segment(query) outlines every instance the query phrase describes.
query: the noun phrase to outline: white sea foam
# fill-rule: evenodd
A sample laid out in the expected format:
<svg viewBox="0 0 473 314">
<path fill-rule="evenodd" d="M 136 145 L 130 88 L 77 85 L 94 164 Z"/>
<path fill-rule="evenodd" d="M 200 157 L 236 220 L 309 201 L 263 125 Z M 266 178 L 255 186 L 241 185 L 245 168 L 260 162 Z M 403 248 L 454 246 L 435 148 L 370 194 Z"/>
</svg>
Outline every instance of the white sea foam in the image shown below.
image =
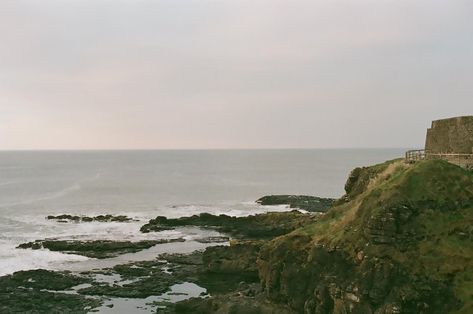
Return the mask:
<svg viewBox="0 0 473 314">
<path fill-rule="evenodd" d="M 0 263 L 0 276 L 6 275 L 20 270 L 41 269 L 55 269 L 60 265 L 71 262 L 79 262 L 88 260 L 87 257 L 56 252 L 52 252 L 48 250 L 25 250 L 17 249 L 10 242 L 0 241 L 0 250 L 1 254 Z"/>
<path fill-rule="evenodd" d="M 0 275 L 8 274 L 16 271 L 42 268 L 54 270 L 68 270 L 83 271 L 98 268 L 110 267 L 127 262 L 153 259 L 161 253 L 188 253 L 214 244 L 205 244 L 195 241 L 201 238 L 221 235 L 217 232 L 191 227 L 187 227 L 155 233 L 141 233 L 140 229 L 143 224 L 159 215 L 174 218 L 194 215 L 206 212 L 217 215 L 224 214 L 238 217 L 271 211 L 288 211 L 287 206 L 263 206 L 253 202 L 241 202 L 230 203 L 217 206 L 187 204 L 168 206 L 162 206 L 154 211 L 138 212 L 127 212 L 113 213 L 117 215 L 126 215 L 134 220 L 130 222 L 95 222 L 79 223 L 71 222 L 63 223 L 46 219 L 44 215 L 20 215 L 0 219 L 0 270 Z M 79 240 L 98 240 L 135 241 L 155 239 L 170 239 L 172 238 L 184 238 L 187 242 L 164 244 L 136 253 L 122 255 L 114 258 L 103 260 L 97 260 L 77 255 L 54 252 L 47 250 L 15 249 L 19 244 L 40 239 Z M 105 210 L 101 211 L 83 210 L 84 215 L 95 216 L 109 213 Z M 80 216 L 81 213 L 64 211 L 62 212 Z M 72 187 L 61 192 L 66 193 L 75 188 Z"/>
<path fill-rule="evenodd" d="M 47 220 L 44 216 L 24 215 L 6 219 L 0 219 L 0 230 L 5 230 L 0 235 L 0 276 L 12 273 L 21 270 L 39 269 L 84 271 L 95 268 L 111 267 L 115 265 L 133 261 L 150 260 L 162 253 L 172 252 L 177 253 L 189 253 L 195 250 L 202 249 L 211 244 L 204 244 L 194 241 L 201 238 L 220 235 L 218 232 L 191 227 L 187 227 L 152 233 L 140 233 L 140 227 L 149 220 L 144 218 L 147 214 L 136 214 L 134 218 L 143 217 L 141 220 L 129 222 L 112 222 L 60 223 L 54 220 Z M 174 239 L 183 237 L 187 242 L 163 244 L 153 248 L 136 253 L 125 254 L 118 257 L 104 260 L 97 260 L 77 255 L 52 252 L 46 249 L 42 250 L 20 249 L 16 248 L 19 244 L 40 239 L 79 240 L 103 240 L 132 241 L 166 239 Z"/>
<path fill-rule="evenodd" d="M 92 240 L 123 240 L 136 241 L 150 239 L 156 239 L 156 233 L 152 233 L 146 234 L 139 231 L 140 228 L 146 221 L 118 222 L 95 222 L 77 223 L 73 222 L 61 223 L 54 220 L 48 220 L 43 216 L 36 216 L 30 215 L 13 218 L 9 220 L 16 222 L 16 227 L 8 232 L 2 233 L 3 237 L 19 243 L 21 241 L 32 241 L 38 239 L 52 238 L 57 239 Z M 170 236 L 165 233 L 160 233 L 159 238 L 166 238 Z"/>
<path fill-rule="evenodd" d="M 224 214 L 226 215 L 240 217 L 263 213 L 270 212 L 279 212 L 288 211 L 288 205 L 267 206 L 252 202 L 241 202 L 232 204 L 230 203 L 216 206 L 206 205 L 175 205 L 164 209 L 164 213 L 159 214 L 171 218 L 176 218 L 195 215 L 202 213 L 208 213 L 216 215 Z"/>
<path fill-rule="evenodd" d="M 142 225 L 159 214 L 169 217 L 189 216 L 205 212 L 217 215 L 222 214 L 233 216 L 243 216 L 270 211 L 287 211 L 287 206 L 262 206 L 252 202 L 235 204 L 231 206 L 185 205 L 162 207 L 157 213 L 149 212 L 138 213 L 129 212 L 119 213 L 131 217 L 135 221 L 127 222 L 114 222 L 60 223 L 54 220 L 48 220 L 42 215 L 20 215 L 13 217 L 0 219 L 0 266 L 0 275 L 11 273 L 15 271 L 40 268 L 51 269 L 59 269 L 76 268 L 81 270 L 86 268 L 79 265 L 74 266 L 71 264 L 81 264 L 98 266 L 102 264 L 106 266 L 132 260 L 151 259 L 158 253 L 163 253 L 167 250 L 183 253 L 206 247 L 194 241 L 198 239 L 209 236 L 219 236 L 218 232 L 189 227 L 155 233 L 141 233 L 140 229 Z M 163 239 L 171 239 L 173 238 L 184 238 L 188 243 L 175 243 L 168 245 L 164 245 L 160 248 L 147 250 L 141 253 L 123 256 L 107 262 L 95 262 L 81 256 L 44 250 L 16 249 L 19 244 L 41 239 L 76 240 L 102 240 L 133 241 Z M 103 214 L 103 212 L 87 212 L 88 217 Z"/>
</svg>

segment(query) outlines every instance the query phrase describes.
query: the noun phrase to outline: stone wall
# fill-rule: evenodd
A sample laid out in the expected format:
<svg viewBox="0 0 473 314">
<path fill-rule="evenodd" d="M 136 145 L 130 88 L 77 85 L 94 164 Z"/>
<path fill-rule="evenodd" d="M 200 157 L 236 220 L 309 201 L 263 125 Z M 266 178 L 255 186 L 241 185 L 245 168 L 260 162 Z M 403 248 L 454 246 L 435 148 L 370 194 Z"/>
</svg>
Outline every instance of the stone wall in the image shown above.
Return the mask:
<svg viewBox="0 0 473 314">
<path fill-rule="evenodd" d="M 430 153 L 450 153 L 473 154 L 473 116 L 461 116 L 463 117 L 458 117 L 433 121 L 431 128 L 427 130 L 427 135 L 426 139 L 425 150 Z"/>
</svg>

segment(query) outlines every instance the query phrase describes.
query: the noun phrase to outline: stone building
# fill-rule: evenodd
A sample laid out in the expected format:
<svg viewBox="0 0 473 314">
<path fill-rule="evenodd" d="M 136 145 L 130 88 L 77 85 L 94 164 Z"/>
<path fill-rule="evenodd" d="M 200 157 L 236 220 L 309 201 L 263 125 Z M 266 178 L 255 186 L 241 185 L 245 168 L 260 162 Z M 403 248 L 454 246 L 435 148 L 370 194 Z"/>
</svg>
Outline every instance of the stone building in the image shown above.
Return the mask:
<svg viewBox="0 0 473 314">
<path fill-rule="evenodd" d="M 432 122 L 432 126 L 427 131 L 425 147 L 426 153 L 446 153 L 469 154 L 473 154 L 473 116 L 463 116 L 461 117 L 457 117 L 446 119 L 437 120 Z"/>
<path fill-rule="evenodd" d="M 425 147 L 425 159 L 434 159 L 438 158 L 447 160 L 453 163 L 470 168 L 473 167 L 473 116 L 463 116 L 438 120 L 432 122 L 432 126 L 427 131 Z"/>
</svg>

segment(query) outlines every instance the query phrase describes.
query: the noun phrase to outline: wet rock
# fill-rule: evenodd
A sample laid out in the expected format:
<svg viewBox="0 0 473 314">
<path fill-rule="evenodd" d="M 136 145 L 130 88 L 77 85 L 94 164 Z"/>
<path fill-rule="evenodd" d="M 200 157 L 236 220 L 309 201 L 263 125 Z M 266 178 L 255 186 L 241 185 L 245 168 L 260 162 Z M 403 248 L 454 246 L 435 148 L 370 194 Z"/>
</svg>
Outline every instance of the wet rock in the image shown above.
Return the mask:
<svg viewBox="0 0 473 314">
<path fill-rule="evenodd" d="M 32 288 L 41 288 L 51 290 L 65 290 L 77 285 L 90 282 L 90 280 L 67 273 L 63 273 L 39 269 L 36 270 L 23 271 L 15 272 L 14 274 L 0 277 L 0 288 L 3 289 L 10 287 L 20 286 L 27 289 Z"/>
<path fill-rule="evenodd" d="M 118 284 L 111 285 L 104 283 L 95 284 L 89 287 L 78 290 L 79 294 L 93 296 L 104 296 L 126 298 L 144 298 L 156 295 L 160 295 L 169 290 L 170 286 L 180 282 L 176 278 L 169 274 L 159 271 L 154 271 L 154 272 L 145 277 L 138 279 L 135 281 L 121 285 L 116 285 Z"/>
<path fill-rule="evenodd" d="M 145 297 L 160 295 L 168 291 L 172 285 L 188 281 L 198 283 L 199 275 L 203 271 L 202 256 L 203 252 L 195 252 L 191 254 L 166 254 L 160 255 L 158 260 L 134 262 L 126 264 L 118 265 L 110 269 L 99 270 L 99 274 L 105 272 L 110 275 L 119 274 L 125 282 L 111 285 L 109 284 L 96 282 L 90 287 L 78 290 L 79 293 L 84 295 L 117 297 L 126 298 L 147 298 Z M 94 278 L 94 272 L 90 272 L 87 274 L 90 278 Z M 164 271 L 164 268 L 172 269 L 172 272 Z"/>
<path fill-rule="evenodd" d="M 336 199 L 328 198 L 322 198 L 313 196 L 297 195 L 272 195 L 270 196 L 265 196 L 257 200 L 256 202 L 262 205 L 288 205 L 292 208 L 296 208 L 305 210 L 311 212 L 326 212 L 334 203 Z"/>
<path fill-rule="evenodd" d="M 55 220 L 59 222 L 94 222 L 92 221 L 100 222 L 129 222 L 134 220 L 124 215 L 116 215 L 116 216 L 108 214 L 106 215 L 100 215 L 91 217 L 87 216 L 80 216 L 67 214 L 57 215 L 58 216 L 50 215 L 45 218 L 51 220 Z"/>
<path fill-rule="evenodd" d="M 62 292 L 62 291 L 78 285 L 84 283 L 90 282 L 90 280 L 69 274 L 44 270 L 19 271 L 11 275 L 0 277 L 0 313 L 88 313 L 90 309 L 100 306 L 101 302 L 100 300 Z"/>
<path fill-rule="evenodd" d="M 194 241 L 201 243 L 224 243 L 230 241 L 230 238 L 225 236 L 210 236 L 212 237 L 208 237 L 197 239 Z"/>
<path fill-rule="evenodd" d="M 292 212 L 270 213 L 244 217 L 234 217 L 226 215 L 220 215 L 218 216 L 206 213 L 189 217 L 184 217 L 176 219 L 168 219 L 159 215 L 156 219 L 151 220 L 141 228 L 142 232 L 146 233 L 167 228 L 172 228 L 182 226 L 197 226 L 215 229 L 222 233 L 226 233 L 238 238 L 257 239 L 268 239 L 288 233 L 308 223 L 317 220 L 314 216 L 307 214 L 300 213 L 299 211 L 290 211 Z"/>
<path fill-rule="evenodd" d="M 136 242 L 126 241 L 97 240 L 93 241 L 65 240 L 37 240 L 33 242 L 24 243 L 19 245 L 18 248 L 25 249 L 48 249 L 51 251 L 58 251 L 66 253 L 81 255 L 100 259 L 114 257 L 122 254 L 133 253 L 146 249 L 159 244 L 177 242 L 184 242 L 185 240 L 181 238 L 175 239 L 145 240 Z"/>
</svg>

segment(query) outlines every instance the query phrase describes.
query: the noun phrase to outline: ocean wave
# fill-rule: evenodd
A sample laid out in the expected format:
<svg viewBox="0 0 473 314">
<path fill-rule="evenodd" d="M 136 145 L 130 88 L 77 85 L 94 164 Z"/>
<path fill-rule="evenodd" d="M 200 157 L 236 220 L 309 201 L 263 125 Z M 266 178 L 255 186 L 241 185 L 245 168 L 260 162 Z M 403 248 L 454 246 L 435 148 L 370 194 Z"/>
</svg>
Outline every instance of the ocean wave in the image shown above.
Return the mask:
<svg viewBox="0 0 473 314">
<path fill-rule="evenodd" d="M 225 215 L 240 217 L 263 213 L 279 211 L 288 211 L 288 205 L 283 205 L 271 206 L 261 205 L 253 201 L 248 201 L 246 202 L 238 202 L 216 205 L 205 205 L 185 204 L 168 206 L 160 209 L 159 215 L 165 216 L 169 218 L 178 218 L 188 216 L 197 215 L 203 213 L 208 213 L 216 215 L 226 214 Z"/>
<path fill-rule="evenodd" d="M 79 262 L 88 260 L 89 258 L 82 256 L 69 254 L 65 254 L 58 252 L 54 252 L 47 250 L 24 250 L 16 249 L 12 243 L 5 241 L 0 241 L 0 250 L 1 254 L 0 263 L 0 277 L 20 270 L 43 269 L 56 269 L 59 265 L 70 262 Z"/>
<path fill-rule="evenodd" d="M 130 222 L 104 222 L 60 223 L 54 220 L 47 220 L 43 214 L 24 214 L 0 218 L 0 275 L 11 273 L 15 271 L 41 268 L 54 270 L 72 268 L 83 269 L 92 265 L 100 265 L 110 263 L 117 263 L 136 258 L 152 258 L 153 254 L 170 250 L 187 250 L 204 248 L 196 240 L 205 236 L 217 236 L 219 232 L 192 227 L 186 227 L 155 233 L 140 233 L 140 227 L 150 219 L 160 215 L 172 218 L 195 215 L 206 212 L 217 215 L 224 214 L 234 216 L 243 216 L 270 211 L 287 211 L 287 206 L 262 206 L 253 202 L 230 202 L 224 205 L 213 205 L 183 204 L 158 207 L 154 210 L 141 212 L 125 211 L 118 212 L 105 210 L 101 211 L 87 210 L 75 211 L 71 214 L 78 215 L 95 216 L 109 213 L 125 215 L 134 219 Z M 86 257 L 43 250 L 15 249 L 19 244 L 42 239 L 77 240 L 85 241 L 92 240 L 137 241 L 143 240 L 166 239 L 184 238 L 187 242 L 167 245 L 130 256 L 121 256 L 108 262 L 88 261 Z M 70 213 L 64 210 L 64 214 Z"/>
</svg>

